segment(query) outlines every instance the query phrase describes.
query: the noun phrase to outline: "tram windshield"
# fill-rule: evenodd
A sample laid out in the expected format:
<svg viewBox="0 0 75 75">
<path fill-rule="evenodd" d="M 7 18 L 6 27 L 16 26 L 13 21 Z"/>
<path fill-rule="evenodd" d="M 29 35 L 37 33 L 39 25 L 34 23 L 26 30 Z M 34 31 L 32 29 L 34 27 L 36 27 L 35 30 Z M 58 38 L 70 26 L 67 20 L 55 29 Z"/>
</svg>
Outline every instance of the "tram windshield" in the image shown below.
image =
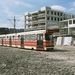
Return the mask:
<svg viewBox="0 0 75 75">
<path fill-rule="evenodd" d="M 45 35 L 45 40 L 49 40 L 53 41 L 53 36 L 48 34 Z"/>
</svg>

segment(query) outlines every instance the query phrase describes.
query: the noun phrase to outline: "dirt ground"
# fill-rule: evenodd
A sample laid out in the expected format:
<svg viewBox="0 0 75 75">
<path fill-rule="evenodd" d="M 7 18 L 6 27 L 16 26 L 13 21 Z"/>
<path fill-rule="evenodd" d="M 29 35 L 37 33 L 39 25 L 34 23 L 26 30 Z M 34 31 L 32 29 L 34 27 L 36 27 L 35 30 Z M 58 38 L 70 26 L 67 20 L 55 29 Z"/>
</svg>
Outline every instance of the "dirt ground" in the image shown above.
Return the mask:
<svg viewBox="0 0 75 75">
<path fill-rule="evenodd" d="M 75 50 L 61 50 L 45 51 L 37 51 L 29 50 L 21 49 L 17 48 L 5 47 L 0 46 L 0 75 L 75 75 Z"/>
</svg>

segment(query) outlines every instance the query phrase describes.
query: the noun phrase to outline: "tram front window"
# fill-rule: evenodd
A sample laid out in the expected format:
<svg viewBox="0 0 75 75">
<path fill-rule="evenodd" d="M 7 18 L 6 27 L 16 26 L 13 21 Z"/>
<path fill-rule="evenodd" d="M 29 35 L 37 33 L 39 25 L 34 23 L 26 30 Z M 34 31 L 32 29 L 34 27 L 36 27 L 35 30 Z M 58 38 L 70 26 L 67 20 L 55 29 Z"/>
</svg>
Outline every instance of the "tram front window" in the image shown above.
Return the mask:
<svg viewBox="0 0 75 75">
<path fill-rule="evenodd" d="M 49 34 L 45 35 L 45 40 L 53 40 L 53 36 L 51 35 L 47 35 Z"/>
</svg>

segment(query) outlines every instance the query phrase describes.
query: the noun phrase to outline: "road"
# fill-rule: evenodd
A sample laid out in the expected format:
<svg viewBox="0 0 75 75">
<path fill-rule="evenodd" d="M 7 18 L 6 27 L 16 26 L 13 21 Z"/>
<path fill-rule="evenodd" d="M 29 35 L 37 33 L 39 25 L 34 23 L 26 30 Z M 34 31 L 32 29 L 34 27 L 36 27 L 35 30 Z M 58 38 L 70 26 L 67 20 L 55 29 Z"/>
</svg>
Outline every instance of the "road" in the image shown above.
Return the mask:
<svg viewBox="0 0 75 75">
<path fill-rule="evenodd" d="M 6 47 L 0 46 L 0 75 L 75 75 L 75 50 L 61 50 L 45 51 L 37 51 L 22 49 L 16 48 Z"/>
</svg>

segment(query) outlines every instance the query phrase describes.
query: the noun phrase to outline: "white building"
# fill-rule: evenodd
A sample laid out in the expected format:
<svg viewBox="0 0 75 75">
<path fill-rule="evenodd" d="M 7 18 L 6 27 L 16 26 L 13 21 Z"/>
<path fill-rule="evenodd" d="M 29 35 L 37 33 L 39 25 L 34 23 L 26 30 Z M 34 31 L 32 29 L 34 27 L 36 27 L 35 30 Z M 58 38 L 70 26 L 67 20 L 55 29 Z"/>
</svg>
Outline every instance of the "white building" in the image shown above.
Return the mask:
<svg viewBox="0 0 75 75">
<path fill-rule="evenodd" d="M 71 19 L 60 21 L 60 28 L 59 32 L 60 34 L 58 38 L 57 36 L 56 46 L 75 46 L 75 18 L 74 18 L 72 19 Z"/>
<path fill-rule="evenodd" d="M 62 11 L 53 9 L 50 7 L 43 7 L 39 10 L 31 13 L 25 13 L 25 31 L 26 29 L 33 30 L 44 29 L 48 30 L 46 29 L 57 29 L 60 27 L 58 26 L 60 21 L 67 19 L 70 19 L 75 17 L 75 15 L 69 14 Z"/>
<path fill-rule="evenodd" d="M 74 18 L 72 19 L 71 19 L 60 21 L 60 35 L 71 35 L 75 34 L 75 18 Z"/>
</svg>

